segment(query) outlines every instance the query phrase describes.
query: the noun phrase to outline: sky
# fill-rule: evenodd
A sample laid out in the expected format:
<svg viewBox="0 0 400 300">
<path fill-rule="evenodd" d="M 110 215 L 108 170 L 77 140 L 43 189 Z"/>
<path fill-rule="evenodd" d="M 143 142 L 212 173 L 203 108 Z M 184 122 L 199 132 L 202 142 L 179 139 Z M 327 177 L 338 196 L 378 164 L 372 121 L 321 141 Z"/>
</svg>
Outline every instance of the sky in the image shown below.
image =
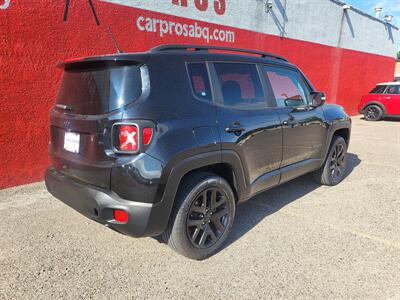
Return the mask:
<svg viewBox="0 0 400 300">
<path fill-rule="evenodd" d="M 400 29 L 400 0 L 341 0 L 352 6 L 368 13 L 372 15 L 375 15 L 374 7 L 382 7 L 383 9 L 381 14 L 381 18 L 384 18 L 385 15 L 391 15 L 394 17 L 392 23 L 394 25 Z M 398 48 L 400 52 L 400 41 L 399 43 Z"/>
<path fill-rule="evenodd" d="M 386 15 L 391 15 L 395 17 L 391 23 L 397 27 L 400 27 L 400 0 L 344 0 L 342 1 L 354 7 L 362 10 L 372 15 L 375 15 L 374 7 L 383 7 L 382 15 L 381 13 L 382 19 Z"/>
</svg>

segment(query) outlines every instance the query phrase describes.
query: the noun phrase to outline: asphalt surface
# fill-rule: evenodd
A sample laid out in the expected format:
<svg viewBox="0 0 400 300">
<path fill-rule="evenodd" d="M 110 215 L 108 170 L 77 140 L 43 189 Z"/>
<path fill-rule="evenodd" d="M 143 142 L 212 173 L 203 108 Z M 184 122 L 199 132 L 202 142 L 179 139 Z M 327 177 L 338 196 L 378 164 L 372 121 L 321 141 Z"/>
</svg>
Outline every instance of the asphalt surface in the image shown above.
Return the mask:
<svg viewBox="0 0 400 300">
<path fill-rule="evenodd" d="M 226 299 L 307 298 L 400 299 L 400 121 L 368 122 L 355 117 L 350 147 L 348 177 L 337 187 L 317 186 L 308 175 L 266 192 L 238 207 L 234 229 L 229 240 L 218 254 L 202 262 L 192 261 L 176 254 L 165 245 L 152 238 L 134 239 L 121 235 L 87 219 L 47 194 L 43 182 L 0 191 L 0 299 L 54 299 L 58 298 L 131 299 L 145 298 L 160 299 Z"/>
</svg>

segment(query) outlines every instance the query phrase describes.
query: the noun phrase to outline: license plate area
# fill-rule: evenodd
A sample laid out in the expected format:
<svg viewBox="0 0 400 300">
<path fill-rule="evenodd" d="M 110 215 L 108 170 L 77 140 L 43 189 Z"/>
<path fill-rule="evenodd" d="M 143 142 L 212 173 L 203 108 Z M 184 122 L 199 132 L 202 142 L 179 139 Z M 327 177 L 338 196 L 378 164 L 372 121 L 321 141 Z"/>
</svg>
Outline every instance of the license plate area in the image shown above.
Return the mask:
<svg viewBox="0 0 400 300">
<path fill-rule="evenodd" d="M 79 153 L 80 143 L 80 134 L 72 132 L 65 132 L 64 137 L 64 149 L 67 151 L 74 153 Z"/>
</svg>

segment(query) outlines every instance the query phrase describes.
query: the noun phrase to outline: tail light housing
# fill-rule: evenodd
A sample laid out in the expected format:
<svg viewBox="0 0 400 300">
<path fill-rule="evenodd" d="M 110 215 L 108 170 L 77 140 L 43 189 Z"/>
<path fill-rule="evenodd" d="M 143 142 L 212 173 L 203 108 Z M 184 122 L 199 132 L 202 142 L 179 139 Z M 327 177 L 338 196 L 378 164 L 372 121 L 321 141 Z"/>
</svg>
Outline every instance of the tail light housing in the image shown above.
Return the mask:
<svg viewBox="0 0 400 300">
<path fill-rule="evenodd" d="M 112 142 L 113 151 L 117 153 L 121 153 L 130 154 L 139 152 L 143 146 L 148 146 L 153 138 L 153 127 L 148 126 L 142 127 L 135 123 L 115 123 L 112 128 L 112 137 L 111 144 Z"/>
<path fill-rule="evenodd" d="M 138 130 L 137 126 L 135 125 L 121 125 L 119 128 L 119 136 L 118 134 L 119 142 L 119 147 L 121 151 L 126 151 L 133 152 L 137 151 L 139 147 Z"/>
</svg>

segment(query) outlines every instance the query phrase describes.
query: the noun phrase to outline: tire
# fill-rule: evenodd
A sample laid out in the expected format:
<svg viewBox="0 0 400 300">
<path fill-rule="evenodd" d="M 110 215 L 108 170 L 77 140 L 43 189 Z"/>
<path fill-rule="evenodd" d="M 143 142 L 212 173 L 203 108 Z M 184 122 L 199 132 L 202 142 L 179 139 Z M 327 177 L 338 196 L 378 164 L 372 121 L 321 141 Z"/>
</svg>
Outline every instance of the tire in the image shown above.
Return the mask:
<svg viewBox="0 0 400 300">
<path fill-rule="evenodd" d="M 191 259 L 202 260 L 211 256 L 217 252 L 231 231 L 235 215 L 235 196 L 228 182 L 224 179 L 216 175 L 208 173 L 197 173 L 184 180 L 179 187 L 170 221 L 166 230 L 163 234 L 163 240 L 176 252 Z"/>
<path fill-rule="evenodd" d="M 372 104 L 364 108 L 363 112 L 364 116 L 367 121 L 378 121 L 382 119 L 384 113 L 382 108 L 378 105 Z"/>
<path fill-rule="evenodd" d="M 324 185 L 330 186 L 334 186 L 340 183 L 344 179 L 345 175 L 346 167 L 347 149 L 347 145 L 345 140 L 341 136 L 334 135 L 331 144 L 327 157 L 323 166 L 318 170 L 314 172 L 314 178 L 317 183 Z"/>
</svg>

